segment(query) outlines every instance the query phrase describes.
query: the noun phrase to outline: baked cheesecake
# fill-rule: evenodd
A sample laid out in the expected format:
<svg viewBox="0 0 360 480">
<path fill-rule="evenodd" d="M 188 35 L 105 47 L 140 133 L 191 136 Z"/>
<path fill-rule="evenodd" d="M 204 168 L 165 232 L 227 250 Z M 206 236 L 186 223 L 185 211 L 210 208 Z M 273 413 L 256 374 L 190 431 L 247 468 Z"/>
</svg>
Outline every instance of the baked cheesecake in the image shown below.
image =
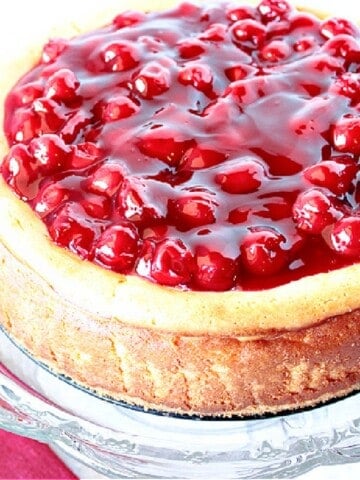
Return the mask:
<svg viewBox="0 0 360 480">
<path fill-rule="evenodd" d="M 0 324 L 9 337 L 47 368 L 99 396 L 131 406 L 157 412 L 204 417 L 242 417 L 269 414 L 310 407 L 356 392 L 360 386 L 360 195 L 359 182 L 360 126 L 360 29 L 348 19 L 322 16 L 296 9 L 283 0 L 263 0 L 256 4 L 216 2 L 183 3 L 162 9 L 119 12 L 115 1 L 112 19 L 104 26 L 69 35 L 67 26 L 40 47 L 33 45 L 22 61 L 5 58 L 6 86 L 1 93 L 3 131 L 1 140 L 0 221 Z"/>
</svg>

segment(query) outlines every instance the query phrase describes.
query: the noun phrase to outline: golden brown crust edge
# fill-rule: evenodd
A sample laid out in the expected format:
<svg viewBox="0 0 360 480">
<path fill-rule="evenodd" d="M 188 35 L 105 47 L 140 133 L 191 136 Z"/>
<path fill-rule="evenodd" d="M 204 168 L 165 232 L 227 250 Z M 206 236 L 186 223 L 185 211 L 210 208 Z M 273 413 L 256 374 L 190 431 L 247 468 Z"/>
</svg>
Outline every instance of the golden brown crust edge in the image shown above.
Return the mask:
<svg viewBox="0 0 360 480">
<path fill-rule="evenodd" d="M 190 415 L 211 416 L 239 416 L 258 415 L 310 406 L 347 394 L 360 388 L 360 311 L 338 316 L 304 329 L 270 334 L 261 338 L 245 338 L 227 335 L 184 335 L 130 326 L 118 321 L 93 316 L 69 303 L 58 294 L 35 273 L 12 256 L 7 249 L 0 245 L 0 283 L 8 287 L 0 290 L 0 322 L 7 332 L 35 358 L 44 363 L 53 371 L 71 378 L 74 382 L 93 390 L 98 394 L 147 409 Z"/>
</svg>

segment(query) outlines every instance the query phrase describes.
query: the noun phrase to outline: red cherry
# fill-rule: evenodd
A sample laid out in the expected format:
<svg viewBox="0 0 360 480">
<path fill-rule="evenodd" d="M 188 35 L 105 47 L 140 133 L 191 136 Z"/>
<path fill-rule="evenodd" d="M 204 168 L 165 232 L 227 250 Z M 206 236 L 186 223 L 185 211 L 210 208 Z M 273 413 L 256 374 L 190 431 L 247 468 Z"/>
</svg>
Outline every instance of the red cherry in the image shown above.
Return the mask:
<svg viewBox="0 0 360 480">
<path fill-rule="evenodd" d="M 259 54 L 262 59 L 270 62 L 275 63 L 288 58 L 291 54 L 291 50 L 288 44 L 283 40 L 273 40 L 262 47 Z"/>
<path fill-rule="evenodd" d="M 59 56 L 68 46 L 68 41 L 64 39 L 59 38 L 50 39 L 44 46 L 42 53 L 42 62 L 46 64 L 53 63 Z"/>
<path fill-rule="evenodd" d="M 101 219 L 108 219 L 111 215 L 112 211 L 112 207 L 111 200 L 107 196 L 95 194 L 86 194 L 84 199 L 80 201 L 80 204 L 88 215 L 94 218 Z"/>
<path fill-rule="evenodd" d="M 159 243 L 155 247 L 151 265 L 151 275 L 158 283 L 169 286 L 186 285 L 190 281 L 194 268 L 194 258 L 188 247 L 179 239 L 168 238 L 163 240 Z"/>
<path fill-rule="evenodd" d="M 119 120 L 125 118 L 129 117 L 138 111 L 139 107 L 129 98 L 123 95 L 116 95 L 106 100 L 102 107 L 101 117 L 104 122 L 110 122 Z"/>
<path fill-rule="evenodd" d="M 45 87 L 45 93 L 48 98 L 52 98 L 58 101 L 62 101 L 67 102 L 75 99 L 80 85 L 80 83 L 73 71 L 67 68 L 61 68 L 54 73 L 48 78 L 47 83 Z"/>
<path fill-rule="evenodd" d="M 315 39 L 311 36 L 305 36 L 296 41 L 293 45 L 293 47 L 294 51 L 300 53 L 307 52 L 310 50 L 315 48 L 316 44 Z"/>
<path fill-rule="evenodd" d="M 360 60 L 360 46 L 358 41 L 351 35 L 344 34 L 340 34 L 333 37 L 326 41 L 322 48 L 324 52 L 334 57 L 340 57 L 344 59 L 349 62 L 353 62 L 358 63 Z"/>
<path fill-rule="evenodd" d="M 253 67 L 246 65 L 241 64 L 239 65 L 235 65 L 226 69 L 225 70 L 224 72 L 227 78 L 232 82 L 236 82 L 236 81 L 245 79 L 247 77 L 252 74 L 254 70 Z"/>
<path fill-rule="evenodd" d="M 248 19 L 254 19 L 255 15 L 256 15 L 255 8 L 250 6 L 241 6 L 243 5 L 236 7 L 231 7 L 226 10 L 226 16 L 229 21 L 233 23 L 239 20 Z"/>
<path fill-rule="evenodd" d="M 132 11 L 127 11 L 125 12 L 120 14 L 116 16 L 113 20 L 113 25 L 114 25 L 116 29 L 120 29 L 134 25 L 138 24 L 146 19 L 146 14 L 142 12 Z"/>
<path fill-rule="evenodd" d="M 120 273 L 127 273 L 133 268 L 139 251 L 140 243 L 139 236 L 136 227 L 130 223 L 126 222 L 122 222 L 122 223 L 110 226 L 102 233 L 95 245 L 95 250 L 94 252 L 96 261 Z"/>
<path fill-rule="evenodd" d="M 37 167 L 40 173 L 47 175 L 54 173 L 63 168 L 67 163 L 71 151 L 69 146 L 65 144 L 63 140 L 58 135 L 52 134 L 45 134 L 43 135 L 32 139 L 29 145 L 29 151 L 37 161 Z"/>
<path fill-rule="evenodd" d="M 175 200 L 173 199 L 169 200 L 168 205 L 168 218 L 172 225 L 173 224 L 181 231 L 185 231 L 193 228 L 211 224 L 215 222 L 215 206 L 214 202 L 210 197 L 200 193 L 193 193 L 187 192 L 181 197 Z"/>
<path fill-rule="evenodd" d="M 350 216 L 349 217 L 345 217 L 336 222 L 330 237 L 331 243 L 331 247 L 338 253 L 345 256 L 360 256 L 360 217 Z"/>
<path fill-rule="evenodd" d="M 11 147 L 11 148 L 1 164 L 1 173 L 8 186 L 9 184 L 18 196 L 25 201 L 33 199 L 37 193 L 37 187 L 38 171 L 34 163 L 32 155 L 29 152 L 27 147 L 22 144 L 18 144 Z"/>
<path fill-rule="evenodd" d="M 352 103 L 355 104 L 359 103 L 360 99 L 360 73 L 347 72 L 336 78 L 335 82 L 331 85 L 329 91 L 338 94 L 343 95 L 351 99 Z"/>
<path fill-rule="evenodd" d="M 102 70 L 109 72 L 118 72 L 130 70 L 136 67 L 139 63 L 139 54 L 136 48 L 134 43 L 125 41 L 120 41 L 122 42 L 108 44 L 100 53 L 100 59 L 102 63 Z"/>
<path fill-rule="evenodd" d="M 224 24 L 219 23 L 215 23 L 215 24 L 210 25 L 205 31 L 201 33 L 199 37 L 201 40 L 214 41 L 219 42 L 224 40 L 226 36 L 227 28 Z"/>
<path fill-rule="evenodd" d="M 71 155 L 69 159 L 69 167 L 73 169 L 82 169 L 90 166 L 96 163 L 102 158 L 103 154 L 101 150 L 97 145 L 92 142 L 84 142 L 76 145 L 70 146 L 71 150 Z"/>
<path fill-rule="evenodd" d="M 85 131 L 87 126 L 90 126 L 92 119 L 92 114 L 83 110 L 84 109 L 77 109 L 75 113 L 70 116 L 67 121 L 61 129 L 59 135 L 63 138 L 66 143 L 76 143 L 82 139 L 81 135 Z"/>
<path fill-rule="evenodd" d="M 159 62 L 153 61 L 146 64 L 135 77 L 134 82 L 134 88 L 144 99 L 151 99 L 164 93 L 170 88 L 171 80 L 171 75 L 170 70 Z"/>
<path fill-rule="evenodd" d="M 201 40 L 194 38 L 189 38 L 182 41 L 178 43 L 178 49 L 180 56 L 184 59 L 188 59 L 198 57 L 206 51 L 206 45 Z"/>
<path fill-rule="evenodd" d="M 321 234 L 324 228 L 334 223 L 339 216 L 339 212 L 335 208 L 331 199 L 320 190 L 314 189 L 310 189 L 299 194 L 293 206 L 293 218 L 297 228 L 304 232 L 311 234 Z"/>
<path fill-rule="evenodd" d="M 48 98 L 42 97 L 34 100 L 32 105 L 32 109 L 35 113 L 40 123 L 40 133 L 55 133 L 66 123 L 66 118 L 61 107 L 59 105 L 55 100 Z"/>
<path fill-rule="evenodd" d="M 28 109 L 22 108 L 18 108 L 14 113 L 11 120 L 11 123 L 7 132 L 7 137 L 9 141 L 9 144 L 17 143 L 21 142 L 26 143 L 30 140 L 37 135 L 41 133 L 41 120 L 37 114 L 33 111 Z"/>
<path fill-rule="evenodd" d="M 199 63 L 193 64 L 188 64 L 180 70 L 178 78 L 180 83 L 184 85 L 190 85 L 200 91 L 206 93 L 210 93 L 212 90 L 213 78 L 213 74 L 209 66 Z"/>
<path fill-rule="evenodd" d="M 219 184 L 222 190 L 231 194 L 245 194 L 254 192 L 258 190 L 264 177 L 264 168 L 258 162 L 251 160 L 242 160 L 235 165 L 225 166 L 221 171 L 221 173 L 217 173 L 215 177 L 215 182 Z"/>
<path fill-rule="evenodd" d="M 56 244 L 67 248 L 72 252 L 76 254 L 83 259 L 87 259 L 91 257 L 93 243 L 95 236 L 94 221 L 89 219 L 84 216 L 84 212 L 80 205 L 72 203 L 66 203 L 53 219 L 52 223 L 50 223 L 48 227 L 50 235 Z"/>
<path fill-rule="evenodd" d="M 289 31 L 302 34 L 307 29 L 309 29 L 309 34 L 311 34 L 311 31 L 316 31 L 319 27 L 319 21 L 317 17 L 310 13 L 302 12 L 293 12 L 288 20 L 289 24 Z M 295 31 L 299 30 L 299 32 Z M 315 37 L 310 37 L 313 38 Z"/>
<path fill-rule="evenodd" d="M 274 21 L 278 21 L 283 19 L 287 17 L 291 10 L 291 8 L 288 2 L 283 0 L 262 0 L 258 5 L 257 9 L 260 14 L 261 18 L 264 23 L 268 23 Z"/>
<path fill-rule="evenodd" d="M 123 179 L 123 168 L 118 164 L 105 163 L 105 164 L 99 166 L 84 182 L 84 188 L 89 191 L 98 194 L 102 194 L 110 197 L 115 194 L 120 187 L 121 183 Z"/>
<path fill-rule="evenodd" d="M 156 128 L 158 129 L 151 130 L 138 141 L 138 147 L 141 153 L 150 157 L 159 159 L 171 166 L 177 166 L 185 153 L 188 149 L 194 146 L 194 140 L 190 139 L 186 139 L 179 135 L 177 131 L 166 128 Z"/>
<path fill-rule="evenodd" d="M 236 260 L 226 257 L 219 252 L 211 250 L 203 246 L 197 248 L 195 256 L 196 267 L 194 275 L 194 287 L 201 290 L 218 291 L 224 291 L 229 290 L 234 287 L 236 279 L 238 266 Z"/>
<path fill-rule="evenodd" d="M 244 207 L 236 207 L 236 208 L 230 211 L 228 217 L 227 221 L 230 223 L 235 224 L 240 224 L 246 222 L 247 222 L 249 216 L 251 212 L 250 208 Z"/>
<path fill-rule="evenodd" d="M 156 222 L 163 217 L 162 205 L 158 202 L 155 202 L 152 196 L 151 181 L 144 182 L 146 181 L 136 178 L 125 178 L 122 182 L 117 197 L 117 210 L 124 218 L 143 228 Z"/>
<path fill-rule="evenodd" d="M 333 193 L 337 195 L 342 195 L 348 192 L 355 177 L 358 170 L 357 165 L 350 159 L 341 160 L 341 156 L 338 160 L 335 156 L 334 160 L 321 161 L 321 163 L 311 166 L 304 170 L 304 177 L 314 185 L 327 188 Z"/>
<path fill-rule="evenodd" d="M 243 239 L 240 248 L 242 264 L 250 273 L 257 275 L 266 276 L 275 274 L 284 268 L 288 261 L 288 254 L 284 247 L 286 240 L 283 234 L 266 227 L 259 227 L 248 232 Z"/>
<path fill-rule="evenodd" d="M 356 116 L 345 115 L 340 118 L 336 123 L 332 131 L 332 139 L 334 147 L 337 151 L 343 152 L 352 153 L 357 155 L 360 154 L 360 116 Z"/>
<path fill-rule="evenodd" d="M 69 190 L 63 187 L 57 183 L 49 183 L 42 187 L 39 192 L 34 201 L 34 210 L 42 217 L 44 217 L 56 209 L 70 198 L 70 194 Z"/>
<path fill-rule="evenodd" d="M 326 38 L 331 38 L 341 34 L 347 34 L 352 36 L 356 36 L 358 30 L 354 24 L 347 20 L 342 18 L 338 18 L 334 17 L 326 20 L 321 24 L 320 29 L 320 33 Z"/>
<path fill-rule="evenodd" d="M 43 88 L 40 82 L 34 81 L 35 82 L 30 82 L 24 85 L 20 85 L 17 89 L 10 93 L 10 95 L 14 100 L 14 101 L 18 107 L 31 104 L 35 100 L 43 95 Z"/>
<path fill-rule="evenodd" d="M 263 25 L 256 21 L 251 19 L 243 19 L 245 20 L 240 20 L 234 23 L 231 28 L 231 32 L 233 40 L 236 43 L 245 44 L 251 46 L 259 47 L 264 42 L 266 33 L 266 29 Z"/>
<path fill-rule="evenodd" d="M 209 149 L 198 147 L 194 147 L 187 150 L 184 154 L 179 163 L 179 168 L 183 170 L 198 170 L 208 168 L 221 163 L 226 159 L 226 155 L 224 153 Z"/>
</svg>

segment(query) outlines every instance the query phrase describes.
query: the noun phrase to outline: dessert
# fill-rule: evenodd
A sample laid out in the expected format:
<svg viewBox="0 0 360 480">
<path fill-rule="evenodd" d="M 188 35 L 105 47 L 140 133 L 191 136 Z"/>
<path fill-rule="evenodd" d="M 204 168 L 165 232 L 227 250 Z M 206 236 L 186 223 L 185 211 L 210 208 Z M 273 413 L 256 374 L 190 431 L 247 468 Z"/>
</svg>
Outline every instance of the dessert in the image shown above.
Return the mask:
<svg viewBox="0 0 360 480">
<path fill-rule="evenodd" d="M 0 203 L 0 244 L 1 266 L 0 320 L 6 332 L 47 367 L 99 395 L 142 408 L 170 413 L 205 416 L 249 416 L 302 408 L 344 396 L 359 389 L 360 333 L 359 313 L 360 237 L 358 159 L 360 152 L 360 30 L 345 18 L 321 19 L 279 0 L 264 0 L 256 5 L 226 3 L 200 4 L 185 3 L 158 12 L 117 12 L 109 25 L 71 38 L 50 38 L 28 72 L 14 72 L 14 84 L 4 102 L 4 154 L 1 166 Z"/>
</svg>

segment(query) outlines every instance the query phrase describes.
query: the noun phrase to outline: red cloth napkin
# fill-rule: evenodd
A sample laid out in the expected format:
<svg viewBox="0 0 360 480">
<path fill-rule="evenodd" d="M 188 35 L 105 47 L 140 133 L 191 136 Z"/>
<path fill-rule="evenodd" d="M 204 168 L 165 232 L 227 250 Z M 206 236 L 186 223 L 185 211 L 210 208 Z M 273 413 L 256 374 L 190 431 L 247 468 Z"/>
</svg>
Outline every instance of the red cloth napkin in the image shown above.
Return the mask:
<svg viewBox="0 0 360 480">
<path fill-rule="evenodd" d="M 58 458 L 50 449 L 47 445 L 10 433 L 0 430 L 0 479 L 22 479 L 26 480 L 35 479 L 57 479 L 76 480 L 77 478 Z"/>
</svg>

